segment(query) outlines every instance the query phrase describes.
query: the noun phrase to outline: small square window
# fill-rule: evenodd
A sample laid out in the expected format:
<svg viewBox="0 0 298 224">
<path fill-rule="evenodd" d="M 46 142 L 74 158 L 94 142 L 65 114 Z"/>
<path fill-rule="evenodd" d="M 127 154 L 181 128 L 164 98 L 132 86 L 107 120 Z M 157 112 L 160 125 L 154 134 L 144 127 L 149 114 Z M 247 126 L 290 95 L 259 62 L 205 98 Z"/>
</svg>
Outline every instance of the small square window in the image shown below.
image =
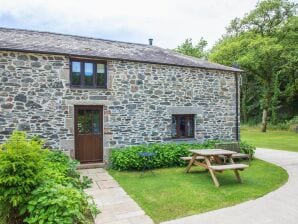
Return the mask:
<svg viewBox="0 0 298 224">
<path fill-rule="evenodd" d="M 188 115 L 172 115 L 172 137 L 175 138 L 193 138 L 194 136 L 194 129 L 195 131 L 194 124 L 194 115 L 190 114 L 186 114 Z"/>
<path fill-rule="evenodd" d="M 70 64 L 71 64 L 71 73 L 70 71 L 71 79 L 70 77 L 72 87 L 81 88 L 106 88 L 107 73 L 106 64 L 105 62 L 101 62 L 88 60 L 72 60 Z"/>
</svg>

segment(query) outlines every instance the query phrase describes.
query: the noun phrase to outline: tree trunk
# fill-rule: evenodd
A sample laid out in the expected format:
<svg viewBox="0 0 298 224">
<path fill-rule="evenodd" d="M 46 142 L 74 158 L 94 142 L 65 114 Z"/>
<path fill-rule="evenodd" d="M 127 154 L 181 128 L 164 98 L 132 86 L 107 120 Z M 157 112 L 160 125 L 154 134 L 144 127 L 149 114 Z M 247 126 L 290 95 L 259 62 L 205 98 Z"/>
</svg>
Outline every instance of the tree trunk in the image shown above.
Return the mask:
<svg viewBox="0 0 298 224">
<path fill-rule="evenodd" d="M 266 132 L 267 126 L 267 121 L 268 113 L 268 109 L 266 108 L 263 109 L 262 120 L 262 129 L 261 130 L 262 132 Z"/>
</svg>

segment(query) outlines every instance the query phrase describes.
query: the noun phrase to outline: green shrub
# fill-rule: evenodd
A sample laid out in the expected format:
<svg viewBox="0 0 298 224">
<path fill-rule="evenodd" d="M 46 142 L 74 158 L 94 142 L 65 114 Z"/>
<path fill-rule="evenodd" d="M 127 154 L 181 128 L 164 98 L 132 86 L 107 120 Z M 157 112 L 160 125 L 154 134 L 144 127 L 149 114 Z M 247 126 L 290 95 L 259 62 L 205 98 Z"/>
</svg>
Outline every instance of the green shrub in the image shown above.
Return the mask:
<svg viewBox="0 0 298 224">
<path fill-rule="evenodd" d="M 92 182 L 92 180 L 85 176 L 81 179 L 80 180 L 80 175 L 77 171 L 77 169 L 78 161 L 72 159 L 64 153 L 62 151 L 56 150 L 54 151 L 48 151 L 48 152 L 45 157 L 46 168 L 43 171 L 41 175 L 46 176 L 47 176 L 51 179 L 55 180 L 55 182 L 66 186 L 67 185 L 72 184 L 74 187 L 83 189 L 89 187 Z"/>
<path fill-rule="evenodd" d="M 297 133 L 298 133 L 298 116 L 293 117 L 291 120 L 288 121 L 289 129 L 287 130 L 293 131 Z"/>
<path fill-rule="evenodd" d="M 110 156 L 110 164 L 113 169 L 122 170 L 142 170 L 144 167 L 144 165 L 149 168 L 157 168 L 166 167 L 181 166 L 186 165 L 184 161 L 179 158 L 183 156 L 187 156 L 191 153 L 188 150 L 192 148 L 200 149 L 201 148 L 214 148 L 215 144 L 215 141 L 208 141 L 203 144 L 157 144 L 141 145 L 128 147 L 121 149 L 113 149 Z M 153 152 L 157 154 L 151 159 L 146 158 L 139 156 L 139 152 Z"/>
<path fill-rule="evenodd" d="M 77 176 L 78 174 L 76 170 L 78 163 L 78 161 L 74 160 L 73 160 L 62 151 L 58 150 L 54 150 L 56 151 L 49 151 L 51 152 L 46 155 L 45 161 L 47 161 L 58 166 L 57 167 L 56 169 L 59 169 L 59 172 L 65 173 L 65 174 L 70 176 L 73 177 Z"/>
<path fill-rule="evenodd" d="M 241 152 L 246 154 L 253 155 L 254 155 L 256 148 L 255 146 L 243 141 L 241 141 L 240 144 L 240 148 Z"/>
<path fill-rule="evenodd" d="M 95 204 L 88 202 L 89 197 L 81 190 L 74 188 L 71 186 L 65 186 L 51 182 L 47 182 L 39 187 L 33 191 L 29 202 L 27 206 L 23 209 L 23 213 L 27 212 L 30 214 L 24 221 L 30 224 L 49 223 L 63 224 L 84 223 L 88 223 L 91 217 L 90 210 L 92 214 L 96 214 L 97 210 Z"/>
<path fill-rule="evenodd" d="M 93 204 L 88 202 L 90 199 L 82 190 L 90 184 L 90 180 L 86 177 L 82 179 L 76 169 L 77 163 L 62 152 L 58 151 L 50 151 L 42 148 L 44 142 L 38 138 L 28 138 L 24 132 L 15 131 L 12 135 L 0 148 L 0 219 L 8 223 L 23 223 L 24 220 L 29 223 L 85 223 L 88 217 L 97 212 Z"/>
<path fill-rule="evenodd" d="M 292 131 L 298 133 L 298 116 L 294 116 L 292 119 L 283 121 L 278 123 L 269 123 L 268 125 L 268 129 L 271 130 L 281 130 Z M 246 129 L 246 127 L 261 128 L 261 124 L 260 123 L 256 124 L 246 123 L 247 124 L 242 124 L 241 127 L 242 129 Z"/>
<path fill-rule="evenodd" d="M 10 208 L 6 218 L 18 219 L 17 208 L 22 204 L 27 204 L 31 191 L 41 182 L 40 176 L 38 175 L 43 166 L 42 160 L 43 156 L 40 143 L 33 140 L 27 140 L 25 132 L 14 132 L 11 137 L 7 142 L 0 146 L 0 204 Z"/>
<path fill-rule="evenodd" d="M 289 130 L 289 125 L 287 121 L 283 122 L 281 122 L 276 124 L 272 124 L 270 122 L 268 126 L 269 130 Z"/>
<path fill-rule="evenodd" d="M 160 143 L 154 144 L 133 146 L 120 149 L 112 149 L 109 159 L 111 168 L 118 170 L 141 170 L 144 168 L 159 168 L 166 167 L 185 166 L 186 162 L 179 158 L 185 156 L 190 156 L 189 149 L 202 149 L 215 148 L 215 143 L 220 141 L 207 141 L 202 144 L 197 143 L 189 144 L 177 144 L 173 143 L 163 144 Z M 243 153 L 251 153 L 252 156 L 256 147 L 244 142 L 240 142 L 240 148 Z M 153 152 L 157 155 L 150 159 L 139 156 L 139 152 Z"/>
</svg>

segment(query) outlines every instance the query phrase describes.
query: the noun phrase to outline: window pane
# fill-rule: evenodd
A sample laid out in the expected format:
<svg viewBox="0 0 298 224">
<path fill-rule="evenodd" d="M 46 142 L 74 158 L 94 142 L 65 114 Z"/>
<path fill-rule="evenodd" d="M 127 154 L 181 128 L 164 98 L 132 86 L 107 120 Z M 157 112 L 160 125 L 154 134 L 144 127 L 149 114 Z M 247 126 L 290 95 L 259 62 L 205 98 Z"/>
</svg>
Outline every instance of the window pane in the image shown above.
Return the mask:
<svg viewBox="0 0 298 224">
<path fill-rule="evenodd" d="M 78 116 L 77 120 L 78 130 L 79 134 L 85 134 L 92 133 L 92 111 L 90 110 L 78 110 Z"/>
<path fill-rule="evenodd" d="M 97 64 L 97 86 L 105 86 L 105 64 Z"/>
<path fill-rule="evenodd" d="M 174 137 L 179 138 L 194 137 L 194 115 L 173 115 L 172 118 L 172 130 L 171 130 L 173 138 Z"/>
<path fill-rule="evenodd" d="M 79 134 L 83 134 L 84 132 L 84 110 L 78 110 L 78 115 L 77 120 L 78 130 Z"/>
<path fill-rule="evenodd" d="M 84 84 L 87 86 L 92 86 L 93 84 L 93 63 L 84 63 L 85 74 L 84 75 Z"/>
<path fill-rule="evenodd" d="M 92 110 L 86 110 L 85 113 L 85 118 L 84 129 L 85 133 L 92 133 Z"/>
<path fill-rule="evenodd" d="M 183 116 L 179 117 L 178 121 L 179 129 L 181 137 L 185 137 L 186 135 L 185 136 L 186 132 L 185 122 L 185 118 L 186 117 Z"/>
<path fill-rule="evenodd" d="M 100 123 L 99 118 L 99 112 L 98 110 L 94 110 L 93 113 L 93 133 L 100 133 L 100 126 L 99 121 Z"/>
<path fill-rule="evenodd" d="M 194 135 L 194 118 L 195 117 L 192 116 L 188 117 L 187 122 L 187 128 L 186 132 L 188 133 L 186 133 L 188 137 L 193 137 Z"/>
<path fill-rule="evenodd" d="M 176 121 L 176 117 L 174 116 L 172 116 L 172 130 L 171 128 L 172 135 L 173 137 L 177 137 Z"/>
<path fill-rule="evenodd" d="M 80 85 L 81 83 L 81 63 L 79 62 L 72 62 L 72 85 Z"/>
</svg>

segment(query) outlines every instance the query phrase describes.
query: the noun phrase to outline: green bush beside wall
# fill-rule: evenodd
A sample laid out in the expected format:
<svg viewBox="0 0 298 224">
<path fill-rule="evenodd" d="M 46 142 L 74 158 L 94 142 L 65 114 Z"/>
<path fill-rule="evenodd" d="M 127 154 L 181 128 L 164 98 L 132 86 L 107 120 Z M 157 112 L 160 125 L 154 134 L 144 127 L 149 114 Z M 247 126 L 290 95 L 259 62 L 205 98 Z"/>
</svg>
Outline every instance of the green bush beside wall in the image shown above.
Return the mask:
<svg viewBox="0 0 298 224">
<path fill-rule="evenodd" d="M 31 224 L 48 223 L 58 224 L 89 223 L 91 215 L 98 212 L 91 198 L 84 193 L 84 188 L 86 188 L 89 182 L 80 179 L 80 175 L 76 170 L 77 162 L 71 159 L 62 152 L 42 149 L 43 142 L 39 139 L 33 138 L 28 138 L 24 132 L 15 132 L 4 144 L 0 145 L 0 220 L 4 223 L 14 224 L 15 223 L 27 223 Z"/>
<path fill-rule="evenodd" d="M 146 165 L 146 168 L 156 168 L 167 167 L 184 166 L 185 162 L 179 158 L 181 157 L 190 155 L 189 149 L 201 149 L 205 148 L 207 149 L 214 148 L 217 141 L 207 141 L 202 144 L 197 143 L 185 144 L 177 144 L 173 143 L 163 144 L 159 143 L 157 144 L 141 145 L 122 148 L 117 148 L 112 150 L 109 159 L 110 165 L 112 169 L 121 170 L 142 170 Z M 241 142 L 240 145 L 241 150 L 245 153 L 248 153 L 249 150 L 254 151 L 255 147 L 245 142 Z M 139 152 L 153 152 L 157 154 L 151 159 L 149 159 L 139 156 Z"/>
</svg>

